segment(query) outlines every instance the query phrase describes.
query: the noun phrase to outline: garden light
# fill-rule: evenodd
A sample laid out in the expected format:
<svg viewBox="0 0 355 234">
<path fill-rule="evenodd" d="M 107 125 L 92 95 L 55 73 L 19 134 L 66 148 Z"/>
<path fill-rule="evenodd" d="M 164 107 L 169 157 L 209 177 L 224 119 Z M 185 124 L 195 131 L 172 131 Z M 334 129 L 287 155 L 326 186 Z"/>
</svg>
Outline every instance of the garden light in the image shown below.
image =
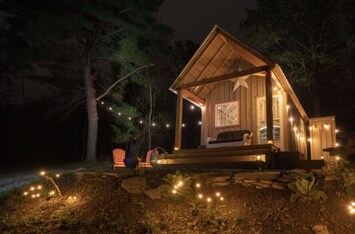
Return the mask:
<svg viewBox="0 0 355 234">
<path fill-rule="evenodd" d="M 350 215 L 351 214 L 355 214 L 355 202 L 351 202 L 351 203 L 348 207 Z"/>
<path fill-rule="evenodd" d="M 52 191 L 48 194 L 51 196 L 55 194 L 55 191 Z"/>
<path fill-rule="evenodd" d="M 172 193 L 175 194 L 178 192 L 174 189 L 173 191 L 172 189 Z"/>
<path fill-rule="evenodd" d="M 31 187 L 30 190 L 33 191 L 35 190 L 35 187 Z"/>
<path fill-rule="evenodd" d="M 60 176 L 60 174 L 56 174 L 56 177 L 59 178 Z"/>
<path fill-rule="evenodd" d="M 36 196 L 34 194 L 30 197 L 35 198 Z"/>
<path fill-rule="evenodd" d="M 36 197 L 40 197 L 40 196 L 39 192 L 37 195 L 36 193 Z"/>
<path fill-rule="evenodd" d="M 38 190 L 41 190 L 42 188 L 41 184 L 40 186 L 39 184 L 37 187 Z"/>
<path fill-rule="evenodd" d="M 220 200 L 223 201 L 225 199 L 222 197 L 220 197 Z"/>
<path fill-rule="evenodd" d="M 339 161 L 340 159 L 340 157 L 338 156 L 336 156 L 336 160 Z"/>
<path fill-rule="evenodd" d="M 23 195 L 25 196 L 29 195 L 28 194 L 27 190 L 26 193 L 25 191 Z"/>
<path fill-rule="evenodd" d="M 175 189 L 177 189 L 179 187 L 175 185 L 174 188 Z"/>
<path fill-rule="evenodd" d="M 219 191 L 218 193 L 217 191 L 216 196 L 219 197 L 220 195 Z"/>
<path fill-rule="evenodd" d="M 40 174 L 40 175 L 44 176 L 45 175 L 45 171 L 41 171 Z"/>
<path fill-rule="evenodd" d="M 199 188 L 201 187 L 200 183 L 196 183 L 196 187 Z"/>
<path fill-rule="evenodd" d="M 202 199 L 204 197 L 202 196 L 204 195 L 200 194 L 199 193 L 198 198 Z"/>
<path fill-rule="evenodd" d="M 212 200 L 209 196 L 207 199 L 207 202 L 211 202 Z"/>
</svg>

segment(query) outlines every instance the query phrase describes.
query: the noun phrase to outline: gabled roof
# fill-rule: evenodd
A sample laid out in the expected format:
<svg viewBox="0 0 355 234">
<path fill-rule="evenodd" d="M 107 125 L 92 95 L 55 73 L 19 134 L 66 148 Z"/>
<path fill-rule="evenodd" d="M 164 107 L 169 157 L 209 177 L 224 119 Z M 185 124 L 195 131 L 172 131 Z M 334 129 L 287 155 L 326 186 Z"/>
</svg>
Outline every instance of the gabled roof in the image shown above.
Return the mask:
<svg viewBox="0 0 355 234">
<path fill-rule="evenodd" d="M 273 77 L 277 79 L 284 89 L 289 95 L 304 120 L 308 122 L 308 118 L 304 110 L 279 66 L 270 59 L 264 56 L 241 41 L 237 39 L 216 25 L 215 25 L 194 55 L 170 87 L 170 90 L 174 92 L 183 85 L 211 78 L 238 71 L 239 64 L 236 64 L 236 61 L 240 61 L 240 58 L 248 64 L 251 68 L 254 67 L 269 66 L 272 70 Z M 215 84 L 213 83 L 190 88 L 185 93 L 185 99 L 189 100 L 196 103 L 196 100 L 205 100 L 209 93 L 213 88 Z"/>
</svg>

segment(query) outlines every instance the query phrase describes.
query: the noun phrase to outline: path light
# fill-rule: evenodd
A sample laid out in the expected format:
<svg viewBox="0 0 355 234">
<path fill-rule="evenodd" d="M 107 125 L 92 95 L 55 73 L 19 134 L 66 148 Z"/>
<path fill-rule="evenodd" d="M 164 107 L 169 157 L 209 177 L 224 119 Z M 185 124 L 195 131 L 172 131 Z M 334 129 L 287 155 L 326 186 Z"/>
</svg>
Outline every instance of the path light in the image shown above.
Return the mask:
<svg viewBox="0 0 355 234">
<path fill-rule="evenodd" d="M 28 194 L 27 190 L 26 193 L 25 191 L 23 195 L 25 196 L 29 195 Z"/>
<path fill-rule="evenodd" d="M 348 207 L 350 215 L 351 214 L 355 214 L 355 202 L 351 202 L 349 206 Z"/>
<path fill-rule="evenodd" d="M 59 178 L 60 176 L 60 174 L 56 174 L 56 177 Z"/>
<path fill-rule="evenodd" d="M 30 190 L 33 191 L 35 190 L 35 187 L 31 187 Z"/>
<path fill-rule="evenodd" d="M 207 199 L 207 202 L 211 202 L 212 200 L 209 196 Z"/>
<path fill-rule="evenodd" d="M 40 190 L 42 189 L 42 186 L 40 185 L 38 185 L 37 189 Z"/>
<path fill-rule="evenodd" d="M 201 187 L 200 183 L 196 183 L 196 187 L 199 188 Z"/>
<path fill-rule="evenodd" d="M 220 193 L 218 192 L 216 192 L 216 196 L 219 197 L 220 195 Z"/>
<path fill-rule="evenodd" d="M 222 197 L 219 198 L 221 199 L 219 200 L 224 201 L 224 198 Z"/>
<path fill-rule="evenodd" d="M 44 176 L 46 174 L 45 171 L 41 171 L 40 174 L 40 175 Z"/>
<path fill-rule="evenodd" d="M 336 156 L 336 160 L 339 161 L 340 159 L 340 157 L 338 156 Z"/>
<path fill-rule="evenodd" d="M 201 195 L 200 193 L 198 196 L 199 199 L 202 199 L 203 197 L 202 193 Z"/>
<path fill-rule="evenodd" d="M 176 194 L 177 191 L 175 189 L 171 191 L 173 192 L 171 193 Z"/>
</svg>

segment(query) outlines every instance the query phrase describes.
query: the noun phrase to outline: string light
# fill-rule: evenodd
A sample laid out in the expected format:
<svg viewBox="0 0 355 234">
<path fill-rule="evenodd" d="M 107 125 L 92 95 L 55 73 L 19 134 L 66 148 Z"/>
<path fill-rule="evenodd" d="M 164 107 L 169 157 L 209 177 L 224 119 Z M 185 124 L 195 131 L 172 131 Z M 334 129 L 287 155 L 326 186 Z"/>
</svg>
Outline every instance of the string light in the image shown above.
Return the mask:
<svg viewBox="0 0 355 234">
<path fill-rule="evenodd" d="M 200 121 L 198 121 L 198 125 L 202 125 L 202 122 Z"/>
<path fill-rule="evenodd" d="M 201 195 L 200 193 L 198 196 L 199 199 L 202 199 L 203 197 L 202 193 Z"/>
<path fill-rule="evenodd" d="M 218 192 L 216 192 L 216 196 L 219 197 L 220 195 L 220 193 Z"/>
<path fill-rule="evenodd" d="M 27 190 L 26 193 L 25 191 L 23 195 L 25 196 L 29 195 L 28 194 Z"/>
<path fill-rule="evenodd" d="M 225 199 L 222 197 L 220 197 L 220 200 L 223 201 Z"/>
<path fill-rule="evenodd" d="M 35 190 L 35 187 L 31 187 L 30 190 L 33 191 Z"/>
<path fill-rule="evenodd" d="M 294 129 L 293 130 L 296 132 L 298 129 L 296 126 L 292 128 Z"/>
<path fill-rule="evenodd" d="M 177 191 L 175 189 L 171 191 L 173 192 L 171 193 L 176 194 Z"/>
<path fill-rule="evenodd" d="M 143 121 L 141 120 L 138 122 L 141 124 L 143 124 Z"/>
<path fill-rule="evenodd" d="M 169 128 L 170 126 L 170 124 L 166 124 L 166 128 Z"/>
<path fill-rule="evenodd" d="M 313 127 L 311 126 L 309 126 L 309 130 L 312 131 Z"/>
<path fill-rule="evenodd" d="M 187 126 L 183 123 L 182 126 L 183 127 Z"/>
<path fill-rule="evenodd" d="M 44 176 L 46 174 L 45 171 L 41 171 L 40 174 L 40 175 Z"/>
<path fill-rule="evenodd" d="M 109 107 L 109 110 L 112 111 L 112 107 Z"/>
<path fill-rule="evenodd" d="M 102 101 L 101 104 L 104 105 L 104 101 Z"/>
<path fill-rule="evenodd" d="M 40 185 L 36 188 L 39 190 L 43 189 L 42 188 L 42 186 Z"/>
<path fill-rule="evenodd" d="M 132 117 L 128 117 L 128 120 L 132 120 Z"/>
<path fill-rule="evenodd" d="M 156 125 L 156 123 L 153 122 L 152 125 L 154 128 Z"/>
<path fill-rule="evenodd" d="M 190 108 L 192 110 L 196 109 L 195 108 L 195 106 L 191 105 Z"/>
<path fill-rule="evenodd" d="M 210 203 L 212 200 L 209 196 L 207 199 L 207 203 L 208 201 Z"/>
<path fill-rule="evenodd" d="M 121 116 L 122 115 L 121 112 L 118 112 L 118 115 Z"/>
<path fill-rule="evenodd" d="M 286 107 L 287 112 L 290 108 L 290 105 L 287 104 Z"/>
</svg>

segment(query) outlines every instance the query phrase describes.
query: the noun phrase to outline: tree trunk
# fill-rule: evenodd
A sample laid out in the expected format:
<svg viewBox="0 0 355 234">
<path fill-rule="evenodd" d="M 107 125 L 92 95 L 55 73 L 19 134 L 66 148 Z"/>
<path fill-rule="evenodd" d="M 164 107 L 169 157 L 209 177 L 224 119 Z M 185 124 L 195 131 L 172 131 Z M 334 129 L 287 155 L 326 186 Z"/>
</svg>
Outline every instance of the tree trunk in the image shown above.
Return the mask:
<svg viewBox="0 0 355 234">
<path fill-rule="evenodd" d="M 317 80 L 315 83 L 314 81 L 313 88 L 313 93 L 314 97 L 313 102 L 313 107 L 314 117 L 320 117 L 321 113 L 320 108 L 320 92 L 318 82 Z"/>
<path fill-rule="evenodd" d="M 153 107 L 152 92 L 152 88 L 150 84 L 149 89 L 149 110 L 148 127 L 148 144 L 149 150 L 151 150 L 152 140 L 151 127 L 152 129 L 152 115 Z"/>
<path fill-rule="evenodd" d="M 84 79 L 86 95 L 88 120 L 88 125 L 86 153 L 86 161 L 96 161 L 97 139 L 98 125 L 98 121 L 97 104 L 95 95 L 96 91 L 95 89 L 93 77 L 91 75 L 91 52 L 88 48 L 85 58 L 84 71 Z"/>
</svg>

